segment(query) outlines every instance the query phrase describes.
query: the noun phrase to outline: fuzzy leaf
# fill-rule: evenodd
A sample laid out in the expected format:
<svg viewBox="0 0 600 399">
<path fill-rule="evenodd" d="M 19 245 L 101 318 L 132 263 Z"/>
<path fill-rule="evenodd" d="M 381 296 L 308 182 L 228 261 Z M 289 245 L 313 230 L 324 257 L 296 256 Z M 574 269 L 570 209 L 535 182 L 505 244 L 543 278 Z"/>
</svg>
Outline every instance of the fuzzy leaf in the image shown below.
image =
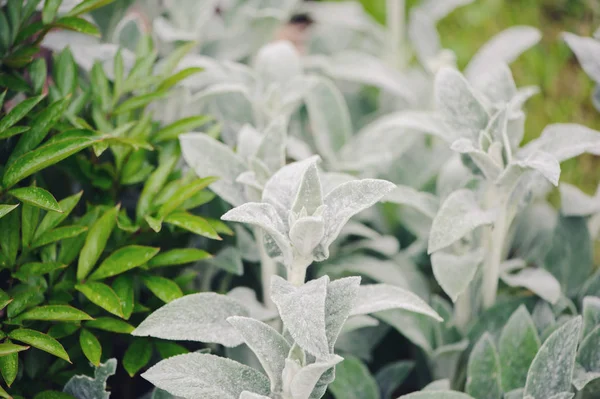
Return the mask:
<svg viewBox="0 0 600 399">
<path fill-rule="evenodd" d="M 105 391 L 107 381 L 110 376 L 114 375 L 117 367 L 117 361 L 113 357 L 95 369 L 95 377 L 93 378 L 83 375 L 73 376 L 66 384 L 62 391 L 78 399 L 109 399 L 110 393 Z"/>
<path fill-rule="evenodd" d="M 411 361 L 406 361 L 402 360 L 388 364 L 379 369 L 375 376 L 381 395 L 381 399 L 392 399 L 393 394 L 409 375 L 414 368 L 415 363 Z"/>
<path fill-rule="evenodd" d="M 327 295 L 325 303 L 325 318 L 326 332 L 330 353 L 334 353 L 334 345 L 352 310 L 353 304 L 360 290 L 360 277 L 346 277 L 330 282 L 327 287 Z"/>
<path fill-rule="evenodd" d="M 279 311 L 280 316 L 287 330 L 298 345 L 303 349 L 317 357 L 325 357 L 329 355 L 329 347 L 326 334 L 325 315 L 325 307 L 329 278 L 325 276 L 308 282 L 300 287 L 295 287 L 280 277 L 272 276 L 272 299 Z"/>
<path fill-rule="evenodd" d="M 541 268 L 525 268 L 513 274 L 503 273 L 499 276 L 503 282 L 512 287 L 523 287 L 533 292 L 545 300 L 554 305 L 559 299 L 561 295 L 561 288 L 560 284 L 553 275 L 546 270 Z"/>
<path fill-rule="evenodd" d="M 584 193 L 577 187 L 567 183 L 561 183 L 559 187 L 561 198 L 561 213 L 566 216 L 588 216 L 596 213 L 600 213 L 600 186 L 596 193 L 593 197 Z"/>
<path fill-rule="evenodd" d="M 438 321 L 444 320 L 420 298 L 413 293 L 402 288 L 384 284 L 372 284 L 360 286 L 354 304 L 351 315 L 355 315 L 371 313 L 392 309 L 401 309 L 428 316 Z"/>
<path fill-rule="evenodd" d="M 268 325 L 256 320 L 245 317 L 234 316 L 226 319 L 239 333 L 243 338 L 245 342 L 257 357 L 271 382 L 270 386 L 271 392 L 279 392 L 282 388 L 282 373 L 285 366 L 285 361 L 291 348 L 289 343 L 274 329 Z"/>
<path fill-rule="evenodd" d="M 478 227 L 494 223 L 495 217 L 494 211 L 488 210 L 482 210 L 477 203 L 476 199 L 473 192 L 465 189 L 461 189 L 454 192 L 448 196 L 441 206 L 439 211 L 433 221 L 428 244 L 428 253 L 430 254 L 450 245 L 464 237 Z"/>
<path fill-rule="evenodd" d="M 576 317 L 566 323 L 554 332 L 550 336 L 544 343 L 535 357 L 528 372 L 524 393 L 525 396 L 530 395 L 535 398 L 548 398 L 553 395 L 568 391 L 570 389 L 573 376 L 577 346 L 581 329 L 582 321 L 581 317 Z"/>
<path fill-rule="evenodd" d="M 241 316 L 248 317 L 249 313 L 247 309 L 235 300 L 215 293 L 201 293 L 184 296 L 169 303 L 160 308 L 149 316 L 133 331 L 132 335 L 141 336 L 152 336 L 158 338 L 173 340 L 183 340 L 216 343 L 229 347 L 234 347 L 242 343 L 243 339 L 235 329 L 225 320 L 230 316 Z"/>
<path fill-rule="evenodd" d="M 533 320 L 524 306 L 520 306 L 512 315 L 506 324 L 502 331 L 499 342 L 499 348 L 501 379 L 502 388 L 504 393 L 524 386 L 526 381 L 528 370 L 541 345 Z"/>
<path fill-rule="evenodd" d="M 597 82 L 600 82 L 600 41 L 590 38 L 577 36 L 571 33 L 563 33 L 563 38 L 575 54 L 581 66 L 592 79 Z"/>
<path fill-rule="evenodd" d="M 441 252 L 436 252 L 431 255 L 431 262 L 434 275 L 437 281 L 454 303 L 458 298 L 467 288 L 473 279 L 483 259 L 483 253 L 480 251 L 470 252 L 460 255 L 439 251 Z"/>
<path fill-rule="evenodd" d="M 426 192 L 419 192 L 411 187 L 399 185 L 382 200 L 382 202 L 389 202 L 401 205 L 405 205 L 414 208 L 429 218 L 434 219 L 439 207 L 439 199 L 435 196 Z"/>
<path fill-rule="evenodd" d="M 335 380 L 329 386 L 329 390 L 336 399 L 380 399 L 379 390 L 375 380 L 364 363 L 360 359 L 353 357 L 346 357 L 341 363 L 336 366 L 336 373 Z"/>
<path fill-rule="evenodd" d="M 552 124 L 545 127 L 539 138 L 532 141 L 520 150 L 518 154 L 520 158 L 524 158 L 537 150 L 548 153 L 554 157 L 559 163 L 584 153 L 590 153 L 596 155 L 600 155 L 600 132 L 591 129 L 582 125 L 581 124 Z"/>
<path fill-rule="evenodd" d="M 197 398 L 210 399 L 238 399 L 243 390 L 264 395 L 269 395 L 269 382 L 266 376 L 254 369 L 231 360 L 208 354 L 191 353 L 172 357 L 162 361 L 141 375 L 156 386 L 178 396 L 189 399 Z"/>
<path fill-rule="evenodd" d="M 501 387 L 500 372 L 500 361 L 499 356 L 491 336 L 486 332 L 479 340 L 475 346 L 469 357 L 467 375 L 466 389 L 467 393 L 479 399 L 501 399 L 503 392 Z"/>
<path fill-rule="evenodd" d="M 413 393 L 399 397 L 398 399 L 476 399 L 471 396 L 460 392 L 447 390 L 432 390 L 428 391 L 417 392 Z"/>
<path fill-rule="evenodd" d="M 57 340 L 46 334 L 33 330 L 21 328 L 20 329 L 14 330 L 9 333 L 9 337 L 14 340 L 22 342 L 27 344 L 65 360 L 70 363 L 71 363 L 69 356 L 62 345 Z"/>
<path fill-rule="evenodd" d="M 324 358 L 316 362 L 301 368 L 294 377 L 290 385 L 290 391 L 294 399 L 308 399 L 319 381 L 325 372 L 326 372 L 344 359 L 339 356 L 335 355 L 329 355 Z"/>
</svg>

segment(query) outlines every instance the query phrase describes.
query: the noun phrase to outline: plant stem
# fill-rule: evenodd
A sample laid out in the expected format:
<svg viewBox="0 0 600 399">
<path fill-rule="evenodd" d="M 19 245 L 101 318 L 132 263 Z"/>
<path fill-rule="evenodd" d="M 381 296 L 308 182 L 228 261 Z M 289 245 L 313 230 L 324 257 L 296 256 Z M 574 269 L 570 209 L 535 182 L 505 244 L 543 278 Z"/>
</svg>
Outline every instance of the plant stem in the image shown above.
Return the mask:
<svg viewBox="0 0 600 399">
<path fill-rule="evenodd" d="M 497 220 L 493 227 L 487 227 L 485 232 L 486 258 L 484 264 L 483 273 L 482 290 L 483 308 L 487 309 L 494 305 L 496 299 L 500 269 L 500 265 L 502 261 L 503 252 L 508 225 L 508 216 L 504 205 L 497 216 Z"/>
<path fill-rule="evenodd" d="M 271 298 L 271 280 L 277 271 L 276 269 L 277 265 L 267 253 L 265 249 L 265 235 L 263 230 L 257 227 L 254 231 L 255 238 L 258 244 L 258 246 L 261 264 L 261 277 L 263 297 L 263 302 L 266 307 L 272 310 L 276 308 Z"/>
<path fill-rule="evenodd" d="M 405 0 L 387 0 L 386 15 L 386 20 L 388 36 L 388 43 L 390 47 L 390 53 L 389 54 L 391 67 L 392 66 L 396 68 L 401 67 L 404 61 L 402 55 L 405 31 Z"/>
<path fill-rule="evenodd" d="M 300 286 L 304 284 L 306 277 L 306 272 L 309 265 L 311 264 L 312 260 L 309 260 L 301 258 L 295 258 L 291 266 L 288 270 L 287 280 L 291 283 L 296 286 Z"/>
</svg>

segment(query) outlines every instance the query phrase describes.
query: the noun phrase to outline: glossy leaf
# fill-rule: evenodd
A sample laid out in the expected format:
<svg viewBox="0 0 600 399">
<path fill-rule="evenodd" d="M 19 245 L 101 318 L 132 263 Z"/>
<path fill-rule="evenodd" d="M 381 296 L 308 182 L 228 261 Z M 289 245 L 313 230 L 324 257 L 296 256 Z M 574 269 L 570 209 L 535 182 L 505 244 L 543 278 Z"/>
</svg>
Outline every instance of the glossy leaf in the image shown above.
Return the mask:
<svg viewBox="0 0 600 399">
<path fill-rule="evenodd" d="M 147 275 L 142 277 L 142 279 L 147 288 L 155 295 L 164 302 L 168 303 L 183 296 L 181 289 L 175 282 L 166 278 L 158 276 Z"/>
<path fill-rule="evenodd" d="M 92 317 L 91 317 L 82 311 L 67 305 L 48 305 L 46 306 L 39 306 L 27 311 L 19 316 L 19 319 L 24 320 L 60 321 L 69 321 L 92 320 Z"/>
<path fill-rule="evenodd" d="M 46 334 L 33 330 L 21 328 L 10 332 L 9 335 L 11 339 L 22 342 L 49 353 L 71 363 L 69 356 L 62 345 L 57 340 Z"/>
<path fill-rule="evenodd" d="M 89 230 L 83 247 L 80 252 L 77 270 L 77 279 L 81 281 L 90 273 L 98 259 L 99 259 L 116 224 L 119 207 L 115 207 L 105 212 L 101 217 L 96 220 Z"/>
<path fill-rule="evenodd" d="M 120 317 L 123 317 L 123 313 L 120 300 L 116 293 L 108 285 L 98 282 L 89 281 L 84 284 L 75 285 L 75 289 L 83 294 L 90 301 L 111 313 Z"/>
<path fill-rule="evenodd" d="M 139 338 L 134 340 L 132 344 L 128 348 L 123 358 L 123 366 L 129 375 L 132 377 L 141 369 L 148 364 L 151 358 L 153 348 L 150 342 L 147 339 Z"/>
<path fill-rule="evenodd" d="M 101 358 L 102 353 L 102 349 L 101 345 L 99 341 L 93 333 L 86 329 L 82 329 L 79 338 L 79 342 L 82 350 L 87 359 L 95 366 L 99 366 Z"/>
<path fill-rule="evenodd" d="M 159 252 L 159 248 L 149 247 L 143 246 L 131 245 L 119 249 L 114 252 L 102 262 L 98 268 L 94 271 L 90 277 L 90 280 L 98 280 L 117 275 L 125 272 L 133 268 L 143 265 L 147 262 Z"/>
</svg>

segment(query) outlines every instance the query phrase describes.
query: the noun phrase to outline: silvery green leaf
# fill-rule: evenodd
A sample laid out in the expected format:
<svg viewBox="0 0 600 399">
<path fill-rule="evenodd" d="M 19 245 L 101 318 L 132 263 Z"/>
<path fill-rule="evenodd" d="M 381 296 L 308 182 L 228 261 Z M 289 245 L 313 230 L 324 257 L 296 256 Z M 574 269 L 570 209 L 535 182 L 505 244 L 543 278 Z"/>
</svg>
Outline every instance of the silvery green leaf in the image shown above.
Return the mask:
<svg viewBox="0 0 600 399">
<path fill-rule="evenodd" d="M 288 164 L 277 171 L 269 180 L 265 185 L 263 192 L 263 201 L 268 203 L 275 207 L 281 219 L 286 223 L 288 214 L 295 202 L 302 179 L 308 168 L 320 161 L 319 156 L 313 156 L 304 160 Z"/>
<path fill-rule="evenodd" d="M 281 168 L 285 165 L 286 146 L 287 138 L 287 123 L 286 119 L 282 117 L 278 117 L 271 122 L 266 128 L 261 142 L 256 152 L 256 157 L 262 161 L 267 167 L 273 173 Z"/>
<path fill-rule="evenodd" d="M 600 132 L 591 129 L 582 125 L 581 124 L 553 124 L 546 126 L 539 138 L 530 142 L 519 151 L 520 158 L 524 158 L 536 150 L 544 151 L 554 156 L 560 162 L 577 156 L 583 153 L 590 153 L 596 155 L 600 155 Z"/>
<path fill-rule="evenodd" d="M 262 47 L 258 52 L 254 60 L 253 67 L 261 81 L 266 85 L 271 83 L 281 85 L 286 83 L 302 73 L 302 67 L 300 57 L 297 50 L 290 41 L 280 40 L 268 44 Z"/>
<path fill-rule="evenodd" d="M 511 316 L 504 327 L 500 336 L 499 343 L 499 353 L 501 377 L 500 379 L 502 388 L 505 392 L 525 386 L 528 370 L 541 345 L 536 328 L 532 319 L 524 305 L 521 305 Z"/>
<path fill-rule="evenodd" d="M 272 298 L 278 309 L 282 320 L 287 330 L 298 345 L 303 349 L 317 357 L 323 358 L 329 355 L 329 346 L 327 338 L 325 317 L 326 313 L 325 306 L 329 279 L 326 275 L 316 280 L 312 280 L 299 287 L 295 287 L 279 276 L 272 276 Z"/>
<path fill-rule="evenodd" d="M 440 379 L 433 381 L 425 386 L 422 390 L 423 391 L 447 391 L 451 390 L 451 387 L 450 380 L 446 379 Z"/>
<path fill-rule="evenodd" d="M 405 380 L 415 367 L 415 362 L 403 360 L 387 364 L 378 370 L 375 377 L 379 390 L 381 399 L 391 399 L 394 392 Z"/>
<path fill-rule="evenodd" d="M 577 357 L 578 363 L 588 372 L 599 373 L 596 377 L 600 377 L 600 326 L 597 326 L 587 334 L 581 343 Z"/>
<path fill-rule="evenodd" d="M 517 88 L 510 69 L 505 63 L 499 63 L 483 73 L 475 77 L 472 81 L 473 87 L 484 95 L 491 103 L 501 105 L 509 103 L 517 94 Z"/>
<path fill-rule="evenodd" d="M 450 195 L 453 192 L 459 189 L 466 187 L 469 182 L 473 180 L 473 174 L 463 163 L 459 154 L 455 153 L 441 166 L 436 179 L 436 191 L 439 198 L 444 199 Z"/>
<path fill-rule="evenodd" d="M 246 391 L 245 391 L 243 392 L 242 392 L 239 398 L 240 399 L 269 399 L 269 397 L 267 396 L 261 395 Z"/>
<path fill-rule="evenodd" d="M 600 41 L 593 39 L 594 38 L 581 37 L 571 33 L 563 33 L 563 38 L 575 54 L 585 72 L 596 82 L 600 82 Z"/>
<path fill-rule="evenodd" d="M 500 63 L 510 64 L 520 56 L 523 52 L 537 44 L 541 38 L 541 34 L 539 30 L 535 28 L 527 26 L 513 26 L 501 32 L 485 43 L 471 59 L 465 70 L 465 75 L 470 80 L 485 72 L 489 68 Z"/>
<path fill-rule="evenodd" d="M 568 392 L 565 392 L 561 393 L 551 396 L 549 399 L 572 399 L 575 395 L 574 393 Z"/>
<path fill-rule="evenodd" d="M 323 195 L 327 195 L 334 189 L 340 185 L 352 181 L 357 180 L 356 177 L 346 173 L 332 172 L 325 172 L 320 174 L 321 183 Z"/>
<path fill-rule="evenodd" d="M 533 292 L 545 300 L 553 304 L 557 302 L 561 295 L 561 288 L 560 284 L 553 275 L 543 268 L 525 268 L 515 273 L 501 273 L 500 278 L 506 284 L 512 287 L 523 287 Z"/>
<path fill-rule="evenodd" d="M 249 313 L 249 317 L 262 321 L 265 321 L 277 317 L 277 313 L 276 310 L 267 309 L 262 303 L 257 300 L 255 291 L 249 287 L 237 286 L 227 293 L 227 296 L 237 301 L 238 303 L 243 304 Z"/>
<path fill-rule="evenodd" d="M 410 289 L 410 284 L 402 266 L 390 260 L 381 259 L 361 254 L 356 254 L 349 257 L 336 258 L 328 262 L 319 269 L 319 275 L 327 274 L 333 276 L 346 274 L 355 275 L 361 275 L 379 282 L 384 282 L 392 285 L 399 286 L 406 289 Z"/>
<path fill-rule="evenodd" d="M 373 314 L 373 316 L 396 329 L 401 334 L 414 344 L 421 348 L 427 353 L 433 353 L 432 344 L 433 338 L 432 334 L 430 317 L 408 311 L 397 309 L 392 309 L 383 311 Z"/>
<path fill-rule="evenodd" d="M 373 327 L 378 325 L 379 321 L 371 316 L 363 315 L 357 315 L 348 318 L 346 322 L 344 323 L 342 331 L 341 330 L 340 335 L 343 335 L 352 331 L 368 327 Z"/>
<path fill-rule="evenodd" d="M 285 360 L 291 348 L 289 343 L 274 329 L 268 325 L 252 318 L 235 316 L 226 319 L 239 333 L 243 338 L 245 342 L 257 356 L 271 383 L 270 388 L 272 392 L 279 392 L 282 388 L 282 373 L 285 366 Z"/>
<path fill-rule="evenodd" d="M 249 311 L 241 304 L 234 299 L 214 293 L 199 293 L 184 296 L 169 303 L 158 309 L 144 320 L 131 334 L 138 336 L 149 336 L 172 340 L 182 340 L 217 343 L 230 347 L 240 345 L 244 341 L 237 331 L 225 320 L 230 316 L 249 316 Z"/>
<path fill-rule="evenodd" d="M 236 178 L 247 169 L 244 163 L 230 148 L 205 134 L 197 133 L 180 134 L 180 140 L 183 157 L 189 166 L 194 169 L 197 175 L 201 177 L 214 176 L 221 178 L 211 185 L 211 189 L 226 201 L 235 206 L 243 204 L 245 201 L 243 186 L 236 183 Z"/>
<path fill-rule="evenodd" d="M 532 318 L 537 329 L 538 333 L 541 333 L 549 327 L 556 323 L 556 319 L 549 304 L 540 300 L 535 306 L 532 314 Z"/>
<path fill-rule="evenodd" d="M 410 13 L 408 28 L 408 36 L 413 44 L 418 59 L 422 66 L 427 66 L 432 59 L 438 56 L 442 48 L 441 42 L 433 16 L 423 10 L 420 6 L 412 9 Z"/>
<path fill-rule="evenodd" d="M 524 388 L 520 388 L 505 393 L 504 399 L 523 399 Z"/>
<path fill-rule="evenodd" d="M 337 364 L 341 362 L 343 358 L 336 355 L 328 355 L 316 362 L 303 367 L 297 372 L 292 381 L 289 388 L 292 399 L 308 399 L 315 388 L 322 375 Z"/>
<path fill-rule="evenodd" d="M 390 202 L 402 205 L 406 205 L 414 208 L 432 219 L 434 218 L 439 208 L 439 199 L 435 196 L 426 192 L 419 192 L 411 187 L 399 185 L 385 197 L 381 202 Z"/>
<path fill-rule="evenodd" d="M 592 93 L 592 102 L 596 110 L 598 110 L 600 113 L 600 85 L 596 85 L 596 86 Z"/>
<path fill-rule="evenodd" d="M 480 131 L 487 127 L 489 116 L 484 105 L 474 92 L 471 86 L 459 71 L 455 69 L 446 67 L 440 70 L 435 77 L 434 94 L 437 107 L 445 123 L 448 127 L 454 139 L 462 137 L 472 139 L 478 137 Z"/>
<path fill-rule="evenodd" d="M 308 215 L 313 215 L 317 210 L 317 209 L 323 205 L 322 190 L 321 183 L 316 163 L 312 163 L 306 169 L 301 177 L 301 179 L 299 187 L 291 209 L 294 213 L 299 214 L 304 207 Z"/>
<path fill-rule="evenodd" d="M 534 151 L 523 159 L 514 159 L 509 168 L 513 165 L 523 169 L 527 168 L 535 170 L 539 172 L 549 181 L 557 187 L 561 171 L 559 161 L 552 155 L 543 151 Z"/>
<path fill-rule="evenodd" d="M 377 239 L 364 239 L 352 242 L 352 244 L 344 245 L 342 251 L 349 253 L 352 252 L 361 252 L 365 250 L 376 252 L 387 257 L 391 257 L 398 253 L 399 247 L 399 243 L 396 237 L 389 235 L 387 236 L 382 236 Z"/>
<path fill-rule="evenodd" d="M 260 203 L 250 202 L 237 207 L 224 214 L 221 218 L 223 220 L 244 223 L 259 227 L 265 231 L 275 242 L 282 254 L 286 264 L 291 261 L 292 254 L 289 240 L 286 235 L 284 223 L 280 218 L 275 208 L 271 205 L 267 203 Z"/>
<path fill-rule="evenodd" d="M 242 258 L 240 251 L 235 247 L 225 247 L 218 252 L 214 257 L 206 260 L 206 262 L 212 265 L 229 273 L 240 276 L 244 274 Z"/>
<path fill-rule="evenodd" d="M 397 399 L 476 399 L 468 395 L 460 392 L 447 390 L 430 390 L 426 391 L 416 392 L 410 394 L 404 395 Z"/>
<path fill-rule="evenodd" d="M 431 262 L 434 275 L 436 280 L 454 303 L 462 293 L 467 289 L 474 277 L 484 257 L 483 251 L 479 250 L 459 255 L 441 251 L 431 254 Z"/>
<path fill-rule="evenodd" d="M 576 296 L 581 288 L 592 273 L 593 269 L 593 247 L 590 235 L 585 219 L 574 217 L 566 217 L 560 216 L 556 225 L 549 249 L 542 260 L 544 268 L 554 275 L 561 285 L 563 291 L 567 296 L 572 297 Z M 572 267 L 572 265 L 577 265 L 577 267 Z"/>
<path fill-rule="evenodd" d="M 577 317 L 567 322 L 551 334 L 542 346 L 533 360 L 528 372 L 524 393 L 525 396 L 530 395 L 536 398 L 546 398 L 570 390 L 578 342 L 581 329 L 582 321 L 581 317 Z"/>
<path fill-rule="evenodd" d="M 573 185 L 566 183 L 561 183 L 559 187 L 561 198 L 561 213 L 566 216 L 588 216 L 600 212 L 600 185 L 598 188 L 594 196 L 589 196 Z"/>
<path fill-rule="evenodd" d="M 460 189 L 450 194 L 442 204 L 433 222 L 430 234 L 428 246 L 428 253 L 430 254 L 446 247 L 461 239 L 478 227 L 491 224 L 495 221 L 495 212 L 492 210 L 481 210 L 472 191 L 464 189 Z"/>
<path fill-rule="evenodd" d="M 318 151 L 325 159 L 335 162 L 336 155 L 352 135 L 352 130 L 349 112 L 345 102 L 343 96 L 332 82 L 326 79 L 315 76 L 311 88 L 305 95 L 305 104 L 307 109 L 311 133 Z"/>
<path fill-rule="evenodd" d="M 250 169 L 251 169 L 255 176 L 257 181 L 262 185 L 262 184 L 266 183 L 271 176 L 271 172 L 266 164 L 261 160 L 255 157 L 251 157 L 249 160 Z"/>
<path fill-rule="evenodd" d="M 308 259 L 312 257 L 313 250 L 316 248 L 324 236 L 325 228 L 323 217 L 319 216 L 307 216 L 299 219 L 292 225 L 289 234 L 289 238 L 294 251 L 296 253 L 302 257 Z"/>
<path fill-rule="evenodd" d="M 252 125 L 246 124 L 241 129 L 238 134 L 236 146 L 236 150 L 237 156 L 246 162 L 249 162 L 250 157 L 255 157 L 259 147 L 264 138 L 264 136 L 255 129 Z"/>
<path fill-rule="evenodd" d="M 209 399 L 238 399 L 243 390 L 265 395 L 269 395 L 269 380 L 265 375 L 254 369 L 228 359 L 209 354 L 189 353 L 164 359 L 141 375 L 158 387 L 178 396 L 188 399 L 204 398 Z"/>
<path fill-rule="evenodd" d="M 155 387 L 149 399 L 181 399 L 183 398 L 172 395 L 166 391 L 163 390 Z"/>
<path fill-rule="evenodd" d="M 587 296 L 583 298 L 582 312 L 583 322 L 582 337 L 586 337 L 596 326 L 600 325 L 600 298 L 593 296 Z"/>
<path fill-rule="evenodd" d="M 468 340 L 462 340 L 457 342 L 440 346 L 435 349 L 431 357 L 433 366 L 432 374 L 434 378 L 438 379 L 445 378 L 452 380 L 454 380 L 456 376 L 459 362 L 465 351 L 468 348 L 469 344 Z"/>
<path fill-rule="evenodd" d="M 325 323 L 327 339 L 329 346 L 329 351 L 333 354 L 335 343 L 351 312 L 352 306 L 360 288 L 361 277 L 347 277 L 330 282 L 327 287 L 327 295 L 325 303 Z"/>
<path fill-rule="evenodd" d="M 467 154 L 478 168 L 488 180 L 494 180 L 501 174 L 503 167 L 494 158 L 487 153 L 476 148 L 475 148 L 473 144 L 469 139 L 461 138 L 452 143 L 451 149 L 461 154 Z"/>
<path fill-rule="evenodd" d="M 359 359 L 355 357 L 346 357 L 341 363 L 336 366 L 336 378 L 329 386 L 329 390 L 335 399 L 380 399 L 378 386 L 366 365 Z"/>
<path fill-rule="evenodd" d="M 336 80 L 372 86 L 379 88 L 391 93 L 408 103 L 414 103 L 415 99 L 415 94 L 411 89 L 407 77 L 385 63 L 382 59 L 363 52 L 344 49 L 343 51 L 335 53 L 330 56 L 316 55 L 312 55 L 306 58 L 305 67 L 313 69 L 313 68 L 322 70 L 324 74 Z"/>
<path fill-rule="evenodd" d="M 364 285 L 360 286 L 351 315 L 367 314 L 392 309 L 400 309 L 428 316 L 438 321 L 443 321 L 441 317 L 428 305 L 423 300 L 413 293 L 401 288 L 385 284 L 373 284 L 369 285 Z"/>
<path fill-rule="evenodd" d="M 352 136 L 340 152 L 340 168 L 352 171 L 361 171 L 371 169 L 384 171 L 390 163 L 404 154 L 411 148 L 412 144 L 425 134 L 430 134 L 444 139 L 448 136 L 447 130 L 440 117 L 431 112 L 410 110 L 392 113 L 378 118 L 361 129 L 356 135 Z"/>
<path fill-rule="evenodd" d="M 95 372 L 94 378 L 84 375 L 73 376 L 66 384 L 62 391 L 78 399 L 108 399 L 110 396 L 110 392 L 106 392 L 106 383 L 109 377 L 115 374 L 117 366 L 117 360 L 112 358 L 95 368 Z"/>
<path fill-rule="evenodd" d="M 479 340 L 473 349 L 469 357 L 468 363 L 466 389 L 467 393 L 479 399 L 502 399 L 503 390 L 500 385 L 500 363 L 499 356 L 490 333 L 485 333 Z"/>
<path fill-rule="evenodd" d="M 394 184 L 384 180 L 372 179 L 362 179 L 341 184 L 325 196 L 324 201 L 326 207 L 323 214 L 326 225 L 326 229 L 325 234 L 320 246 L 323 260 L 329 256 L 329 246 L 338 236 L 341 230 L 351 217 L 375 204 L 395 188 Z"/>
</svg>

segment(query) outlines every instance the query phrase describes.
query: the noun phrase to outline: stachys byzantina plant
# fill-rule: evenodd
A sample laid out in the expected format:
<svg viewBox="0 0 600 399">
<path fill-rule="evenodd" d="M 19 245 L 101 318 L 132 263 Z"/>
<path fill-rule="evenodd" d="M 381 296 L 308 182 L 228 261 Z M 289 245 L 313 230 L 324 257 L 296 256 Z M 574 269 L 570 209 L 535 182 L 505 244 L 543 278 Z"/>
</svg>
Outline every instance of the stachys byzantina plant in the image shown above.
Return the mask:
<svg viewBox="0 0 600 399">
<path fill-rule="evenodd" d="M 266 374 L 242 364 L 210 354 L 195 353 L 173 357 L 155 365 L 144 376 L 158 387 L 185 398 L 265 398 L 298 399 L 321 398 L 334 378 L 334 366 L 343 359 L 334 354 L 334 345 L 348 317 L 357 317 L 370 313 L 396 308 L 425 315 L 440 320 L 439 315 L 417 296 L 406 290 L 385 284 L 360 285 L 360 277 L 349 277 L 332 281 L 326 276 L 305 283 L 306 271 L 312 262 L 327 259 L 329 247 L 350 217 L 374 204 L 395 187 L 391 183 L 376 179 L 353 180 L 340 184 L 329 184 L 319 176 L 318 156 L 284 166 L 266 182 L 260 202 L 249 202 L 235 208 L 224 215 L 222 219 L 250 224 L 265 231 L 267 252 L 287 267 L 287 280 L 276 275 L 271 278 L 271 298 L 283 323 L 281 332 L 271 326 L 275 314 L 255 302 L 241 300 L 238 287 L 227 295 L 204 293 L 189 295 L 170 303 L 148 317 L 132 334 L 136 335 L 217 343 L 232 348 L 245 342 L 257 356 Z"/>
</svg>

